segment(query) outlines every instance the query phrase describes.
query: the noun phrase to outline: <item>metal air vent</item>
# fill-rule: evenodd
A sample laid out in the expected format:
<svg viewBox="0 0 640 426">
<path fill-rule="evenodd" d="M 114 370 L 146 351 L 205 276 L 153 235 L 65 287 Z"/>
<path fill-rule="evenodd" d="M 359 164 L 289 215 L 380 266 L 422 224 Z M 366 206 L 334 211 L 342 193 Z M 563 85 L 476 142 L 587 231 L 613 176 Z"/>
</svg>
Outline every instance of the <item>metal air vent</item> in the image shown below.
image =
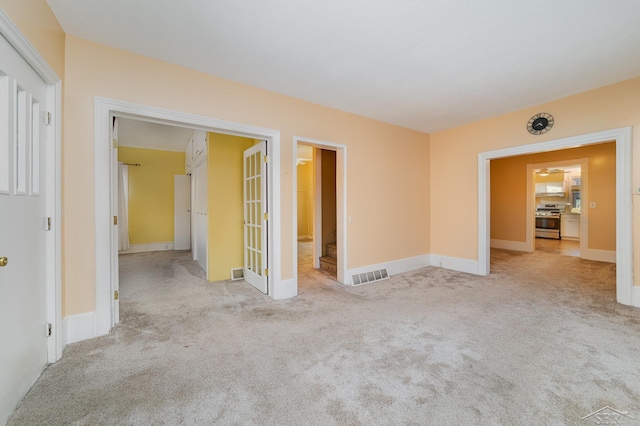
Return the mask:
<svg viewBox="0 0 640 426">
<path fill-rule="evenodd" d="M 383 280 L 389 278 L 388 272 L 385 267 L 384 269 L 376 270 L 352 275 L 352 282 L 354 286 L 356 286 L 369 283 Z"/>
<path fill-rule="evenodd" d="M 243 268 L 233 268 L 235 269 L 231 269 L 231 280 L 240 280 L 244 278 L 244 273 Z"/>
</svg>

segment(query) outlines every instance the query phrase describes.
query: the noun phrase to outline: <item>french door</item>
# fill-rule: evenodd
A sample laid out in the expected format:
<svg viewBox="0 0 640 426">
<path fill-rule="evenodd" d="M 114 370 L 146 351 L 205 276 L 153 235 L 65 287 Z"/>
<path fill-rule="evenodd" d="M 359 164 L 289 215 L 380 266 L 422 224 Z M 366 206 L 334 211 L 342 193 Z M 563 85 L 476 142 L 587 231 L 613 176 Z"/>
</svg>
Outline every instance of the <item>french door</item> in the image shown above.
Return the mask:
<svg viewBox="0 0 640 426">
<path fill-rule="evenodd" d="M 266 141 L 262 141 L 244 152 L 243 174 L 244 214 L 244 277 L 246 281 L 265 294 L 268 292 L 268 262 L 267 251 L 268 235 L 267 230 L 268 216 L 267 193 L 267 173 L 268 169 Z"/>
</svg>

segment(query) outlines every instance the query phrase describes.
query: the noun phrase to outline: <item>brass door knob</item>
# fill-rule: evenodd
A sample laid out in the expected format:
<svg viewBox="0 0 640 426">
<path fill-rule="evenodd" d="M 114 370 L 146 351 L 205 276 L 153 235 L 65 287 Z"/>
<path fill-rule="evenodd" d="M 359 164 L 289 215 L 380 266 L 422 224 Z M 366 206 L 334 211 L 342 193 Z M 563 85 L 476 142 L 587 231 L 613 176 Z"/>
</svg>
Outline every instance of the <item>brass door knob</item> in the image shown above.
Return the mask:
<svg viewBox="0 0 640 426">
<path fill-rule="evenodd" d="M 6 257 L 0 257 L 0 267 L 5 267 L 8 263 L 8 258 Z"/>
</svg>

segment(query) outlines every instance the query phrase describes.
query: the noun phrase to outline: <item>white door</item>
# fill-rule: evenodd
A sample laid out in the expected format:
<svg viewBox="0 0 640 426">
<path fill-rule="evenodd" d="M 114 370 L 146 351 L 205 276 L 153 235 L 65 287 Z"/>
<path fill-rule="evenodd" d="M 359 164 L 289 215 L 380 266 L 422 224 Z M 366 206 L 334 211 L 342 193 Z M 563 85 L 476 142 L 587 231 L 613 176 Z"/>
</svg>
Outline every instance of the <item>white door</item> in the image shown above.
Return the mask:
<svg viewBox="0 0 640 426">
<path fill-rule="evenodd" d="M 208 253 L 207 249 L 208 231 L 208 205 L 207 182 L 208 177 L 207 166 L 207 160 L 204 160 L 196 166 L 194 174 L 195 184 L 195 205 L 194 242 L 196 254 L 195 259 L 205 272 L 208 278 Z"/>
<path fill-rule="evenodd" d="M 267 293 L 268 287 L 267 234 L 268 207 L 266 194 L 267 170 L 266 140 L 244 151 L 243 175 L 244 179 L 243 191 L 244 197 L 244 276 L 245 280 L 262 292 Z"/>
<path fill-rule="evenodd" d="M 191 220 L 190 216 L 191 192 L 191 177 L 187 175 L 174 175 L 174 250 L 189 250 L 191 246 Z"/>
<path fill-rule="evenodd" d="M 0 35 L 0 325 L 0 425 L 4 423 L 19 401 L 39 376 L 47 363 L 46 290 L 46 243 L 48 223 L 46 217 L 46 183 L 43 179 L 46 175 L 46 128 L 43 122 L 43 115 L 47 100 L 47 86 L 5 39 Z"/>
</svg>

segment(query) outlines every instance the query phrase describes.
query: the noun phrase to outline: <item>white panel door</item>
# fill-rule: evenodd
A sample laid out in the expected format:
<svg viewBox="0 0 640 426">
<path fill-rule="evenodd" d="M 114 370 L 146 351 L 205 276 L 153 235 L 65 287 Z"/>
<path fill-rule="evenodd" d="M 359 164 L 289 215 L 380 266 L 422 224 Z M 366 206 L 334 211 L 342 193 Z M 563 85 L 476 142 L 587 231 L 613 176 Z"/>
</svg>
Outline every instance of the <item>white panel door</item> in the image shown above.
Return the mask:
<svg viewBox="0 0 640 426">
<path fill-rule="evenodd" d="M 43 179 L 46 175 L 46 128 L 43 122 L 43 114 L 47 101 L 47 86 L 5 39 L 0 35 L 0 315 L 0 425 L 4 423 L 17 404 L 42 372 L 47 362 L 46 293 L 46 186 Z"/>
<path fill-rule="evenodd" d="M 267 294 L 268 290 L 267 235 L 268 205 L 267 207 L 266 187 L 267 181 L 266 140 L 244 151 L 243 174 L 244 178 L 243 190 L 244 198 L 244 276 L 245 280 L 262 292 Z"/>
<path fill-rule="evenodd" d="M 191 246 L 191 219 L 190 215 L 191 195 L 191 177 L 187 175 L 174 175 L 174 250 L 189 250 Z"/>
<path fill-rule="evenodd" d="M 208 229 L 208 205 L 207 182 L 208 177 L 207 166 L 207 160 L 204 160 L 196 166 L 194 174 L 195 176 L 195 220 L 194 241 L 196 252 L 196 260 L 205 272 L 208 278 L 208 253 L 207 249 Z"/>
</svg>

